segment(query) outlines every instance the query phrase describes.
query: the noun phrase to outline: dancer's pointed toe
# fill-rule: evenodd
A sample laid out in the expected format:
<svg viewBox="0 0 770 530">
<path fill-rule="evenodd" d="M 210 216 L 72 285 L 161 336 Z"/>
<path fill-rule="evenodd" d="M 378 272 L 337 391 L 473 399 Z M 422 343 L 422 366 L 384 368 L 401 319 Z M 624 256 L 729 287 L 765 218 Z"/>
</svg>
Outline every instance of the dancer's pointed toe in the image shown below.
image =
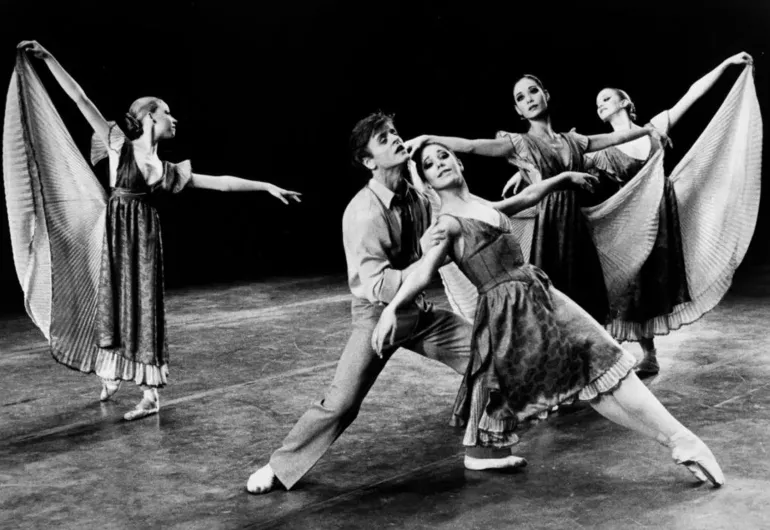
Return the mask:
<svg viewBox="0 0 770 530">
<path fill-rule="evenodd" d="M 713 454 L 703 441 L 693 434 L 689 432 L 677 437 L 672 438 L 672 457 L 677 464 L 683 465 L 689 469 L 699 481 L 704 482 L 708 481 L 712 483 L 714 487 L 719 487 L 725 484 L 725 477 Z"/>
</svg>

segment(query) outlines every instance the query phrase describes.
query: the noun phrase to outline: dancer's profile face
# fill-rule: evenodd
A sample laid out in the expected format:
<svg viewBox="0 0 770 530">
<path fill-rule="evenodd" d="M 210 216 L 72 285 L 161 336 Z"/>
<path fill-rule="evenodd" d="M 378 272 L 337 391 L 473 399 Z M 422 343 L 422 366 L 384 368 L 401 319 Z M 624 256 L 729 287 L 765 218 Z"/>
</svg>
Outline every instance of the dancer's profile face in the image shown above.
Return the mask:
<svg viewBox="0 0 770 530">
<path fill-rule="evenodd" d="M 530 78 L 524 77 L 514 85 L 513 94 L 516 112 L 526 119 L 534 119 L 547 112 L 549 96 L 547 92 L 543 90 L 537 82 Z"/>
<path fill-rule="evenodd" d="M 396 130 L 392 122 L 385 122 L 382 126 L 375 131 L 370 138 L 367 146 L 370 156 L 364 160 L 364 164 L 371 170 L 380 169 L 389 169 L 403 164 L 408 160 L 409 155 L 404 145 L 403 141 Z"/>
<path fill-rule="evenodd" d="M 448 187 L 455 186 L 463 181 L 463 168 L 461 163 L 450 150 L 441 145 L 433 144 L 426 146 L 423 150 L 419 162 L 422 171 L 428 184 L 436 190 L 444 189 Z"/>
<path fill-rule="evenodd" d="M 596 99 L 597 111 L 598 117 L 603 121 L 608 121 L 610 117 L 619 111 L 624 108 L 623 103 L 625 101 L 618 92 L 610 88 L 606 88 L 599 92 Z"/>
<path fill-rule="evenodd" d="M 155 134 L 156 138 L 163 139 L 173 138 L 175 136 L 177 120 L 171 115 L 169 107 L 165 102 L 160 101 L 157 109 L 150 115 L 155 122 L 154 124 Z"/>
</svg>

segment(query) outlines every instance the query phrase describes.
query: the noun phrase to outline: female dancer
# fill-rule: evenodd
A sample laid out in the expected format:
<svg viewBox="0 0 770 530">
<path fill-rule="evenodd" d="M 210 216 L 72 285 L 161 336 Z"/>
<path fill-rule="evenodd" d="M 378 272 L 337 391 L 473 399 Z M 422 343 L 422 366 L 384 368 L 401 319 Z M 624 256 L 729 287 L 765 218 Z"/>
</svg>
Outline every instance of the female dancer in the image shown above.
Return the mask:
<svg viewBox="0 0 770 530">
<path fill-rule="evenodd" d="M 549 107 L 550 96 L 536 76 L 524 75 L 513 86 L 516 113 L 529 122 L 529 131 L 524 134 L 499 132 L 495 140 L 484 139 L 472 140 L 425 135 L 412 140 L 415 146 L 429 139 L 446 145 L 454 151 L 509 158 L 529 182 L 536 183 L 550 178 L 564 171 L 581 171 L 585 169 L 584 154 L 648 135 L 660 136 L 653 126 L 587 137 L 573 132 L 557 134 L 552 128 Z M 530 262 L 543 269 L 549 276 L 555 285 L 600 322 L 606 322 L 609 315 L 609 306 L 601 265 L 587 225 L 580 208 L 586 204 L 586 196 L 577 190 L 560 190 L 547 196 L 539 207 L 531 249 Z"/>
<path fill-rule="evenodd" d="M 35 41 L 22 41 L 17 48 L 43 60 L 61 86 L 77 105 L 94 130 L 96 141 L 92 148 L 92 160 L 109 157 L 111 195 L 107 204 L 93 331 L 95 336 L 87 337 L 83 341 L 96 340 L 97 349 L 69 347 L 68 337 L 83 333 L 74 322 L 72 332 L 63 331 L 50 343 L 56 361 L 87 373 L 95 372 L 102 380 L 101 401 L 108 400 L 117 391 L 122 380 L 134 381 L 143 391 L 142 400 L 123 418 L 131 420 L 157 413 L 159 409 L 158 388 L 167 384 L 168 358 L 164 305 L 162 244 L 159 217 L 154 203 L 158 197 L 192 187 L 228 191 L 266 191 L 288 205 L 288 198 L 299 202 L 299 193 L 285 190 L 272 184 L 225 176 L 217 177 L 193 173 L 189 161 L 175 164 L 159 160 L 158 142 L 175 137 L 177 120 L 171 115 L 168 105 L 158 98 L 146 97 L 135 100 L 125 116 L 124 129 L 107 121 L 81 88 L 48 51 Z M 86 320 L 81 314 L 72 319 Z"/>
<path fill-rule="evenodd" d="M 660 371 L 653 338 L 655 334 L 667 334 L 672 328 L 664 316 L 670 314 L 676 306 L 690 300 L 683 254 L 677 201 L 673 183 L 666 177 L 663 195 L 659 208 L 658 232 L 653 248 L 630 291 L 624 292 L 622 300 L 612 300 L 612 306 L 616 311 L 609 327 L 611 334 L 618 340 L 638 340 L 645 354 L 637 369 L 639 377 L 655 375 Z M 604 171 L 615 184 L 615 191 L 632 179 L 662 147 L 657 140 L 643 137 L 627 143 L 614 146 L 588 155 L 596 167 Z M 653 117 L 651 123 L 666 134 L 698 99 L 708 92 L 729 66 L 751 64 L 753 59 L 746 53 L 739 53 L 725 60 L 717 67 L 693 84 L 684 96 L 671 108 Z M 604 88 L 596 97 L 597 113 L 601 120 L 611 125 L 614 131 L 627 131 L 637 128 L 635 105 L 625 91 L 615 88 Z"/>
<path fill-rule="evenodd" d="M 514 430 L 520 423 L 566 400 L 576 398 L 587 401 L 599 412 L 610 420 L 648 436 L 671 449 L 673 460 L 686 466 L 700 481 L 710 480 L 716 487 L 724 483 L 722 472 L 707 446 L 673 417 L 632 372 L 636 360 L 616 343 L 602 326 L 570 299 L 551 286 L 548 277 L 537 267 L 525 264 L 518 243 L 510 231 L 509 220 L 499 212 L 509 215 L 528 207 L 568 183 L 582 186 L 593 177 L 570 173 L 537 183 L 521 194 L 495 204 L 479 202 L 470 195 L 462 173 L 462 166 L 449 148 L 435 143 L 428 143 L 416 149 L 414 155 L 420 177 L 438 193 L 442 203 L 437 227 L 448 236 L 426 253 L 417 269 L 405 281 L 389 305 L 384 309 L 372 338 L 376 352 L 392 347 L 397 321 L 396 310 L 410 301 L 428 285 L 433 275 L 449 256 L 478 289 L 478 299 L 474 322 L 471 359 L 454 407 L 454 423 L 467 425 L 464 443 L 468 449 L 466 466 L 474 455 L 473 450 L 499 453 L 500 459 L 510 459 L 510 446 L 517 440 Z"/>
</svg>

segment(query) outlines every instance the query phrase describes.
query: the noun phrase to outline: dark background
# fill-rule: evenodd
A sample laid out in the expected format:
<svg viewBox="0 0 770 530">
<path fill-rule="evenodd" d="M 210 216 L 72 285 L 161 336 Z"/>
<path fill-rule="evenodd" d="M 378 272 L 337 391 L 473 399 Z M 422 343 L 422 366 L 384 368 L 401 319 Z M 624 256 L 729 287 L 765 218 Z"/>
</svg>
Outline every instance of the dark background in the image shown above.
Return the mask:
<svg viewBox="0 0 770 530">
<path fill-rule="evenodd" d="M 521 72 L 538 74 L 551 93 L 555 128 L 591 134 L 610 130 L 595 117 L 595 95 L 606 85 L 625 88 L 636 102 L 641 123 L 674 104 L 693 82 L 733 54 L 744 50 L 754 55 L 759 103 L 766 112 L 769 62 L 766 55 L 770 22 L 770 2 L 653 2 L 595 1 L 573 2 L 419 2 L 238 2 L 231 0 L 182 0 L 149 2 L 3 2 L 0 6 L 0 78 L 11 79 L 17 41 L 37 38 L 75 78 L 108 119 L 118 119 L 137 96 L 154 95 L 164 99 L 180 122 L 176 139 L 161 146 L 161 157 L 174 161 L 191 158 L 196 172 L 269 181 L 304 194 L 303 204 L 286 207 L 266 194 L 229 194 L 191 189 L 162 211 L 168 287 L 205 283 L 258 280 L 275 275 L 345 273 L 340 219 L 345 205 L 367 178 L 349 165 L 347 134 L 358 119 L 377 108 L 396 113 L 396 124 L 404 138 L 425 133 L 491 138 L 498 129 L 524 131 L 512 108 L 511 83 Z M 733 66 L 709 95 L 698 102 L 673 131 L 674 148 L 666 157 L 671 167 L 687 150 L 710 119 L 741 69 Z M 0 218 L 0 311 L 22 312 L 22 297 L 13 265 L 4 201 Z M 496 197 L 513 170 L 502 161 L 465 157 L 466 173 L 476 194 Z M 38 71 L 77 143 L 87 153 L 91 132 L 87 123 L 39 62 Z M 764 189 L 759 221 L 745 266 L 770 262 L 766 243 L 770 229 L 767 193 Z"/>
</svg>

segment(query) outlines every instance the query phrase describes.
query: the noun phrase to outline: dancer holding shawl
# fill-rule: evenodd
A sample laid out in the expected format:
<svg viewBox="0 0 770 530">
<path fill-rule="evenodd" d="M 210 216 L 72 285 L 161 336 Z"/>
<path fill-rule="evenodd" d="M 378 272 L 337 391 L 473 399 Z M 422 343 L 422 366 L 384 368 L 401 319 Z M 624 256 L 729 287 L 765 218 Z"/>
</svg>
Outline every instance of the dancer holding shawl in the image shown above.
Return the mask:
<svg viewBox="0 0 770 530">
<path fill-rule="evenodd" d="M 158 198 L 192 187 L 226 191 L 266 191 L 288 205 L 289 199 L 299 201 L 299 194 L 270 184 L 227 176 L 215 177 L 192 172 L 189 160 L 175 165 L 158 158 L 158 142 L 175 137 L 177 123 L 165 101 L 148 96 L 135 101 L 126 113 L 123 127 L 107 121 L 75 81 L 46 49 L 33 40 L 20 43 L 16 70 L 9 89 L 4 136 L 4 171 L 16 269 L 23 287 L 27 311 L 49 340 L 54 358 L 66 366 L 87 373 L 96 373 L 102 380 L 101 400 L 109 400 L 123 380 L 135 382 L 144 391 L 140 403 L 123 417 L 128 421 L 159 412 L 158 389 L 167 383 L 169 361 L 164 304 L 164 279 L 161 228 L 156 206 Z M 92 162 L 108 156 L 111 194 L 107 197 L 73 142 L 27 58 L 27 53 L 43 60 L 65 92 L 75 102 L 96 133 L 92 148 Z"/>
<path fill-rule="evenodd" d="M 609 328 L 617 340 L 639 340 L 644 356 L 636 372 L 641 377 L 654 375 L 660 372 L 653 338 L 655 334 L 664 334 L 673 329 L 665 318 L 678 305 L 691 301 L 686 275 L 676 194 L 672 180 L 664 177 L 663 196 L 659 206 L 658 230 L 654 245 L 632 286 L 617 299 L 611 301 L 614 318 Z M 628 143 L 611 147 L 588 155 L 596 167 L 604 171 L 615 184 L 617 190 L 632 180 L 663 146 L 655 140 L 643 137 Z M 725 60 L 716 68 L 693 84 L 684 96 L 671 108 L 660 113 L 650 120 L 655 127 L 667 134 L 696 101 L 708 92 L 730 65 L 744 65 L 752 63 L 751 55 L 740 53 Z M 628 94 L 618 88 L 605 88 L 597 94 L 596 103 L 598 117 L 618 132 L 640 127 L 636 124 L 636 108 Z"/>
</svg>

